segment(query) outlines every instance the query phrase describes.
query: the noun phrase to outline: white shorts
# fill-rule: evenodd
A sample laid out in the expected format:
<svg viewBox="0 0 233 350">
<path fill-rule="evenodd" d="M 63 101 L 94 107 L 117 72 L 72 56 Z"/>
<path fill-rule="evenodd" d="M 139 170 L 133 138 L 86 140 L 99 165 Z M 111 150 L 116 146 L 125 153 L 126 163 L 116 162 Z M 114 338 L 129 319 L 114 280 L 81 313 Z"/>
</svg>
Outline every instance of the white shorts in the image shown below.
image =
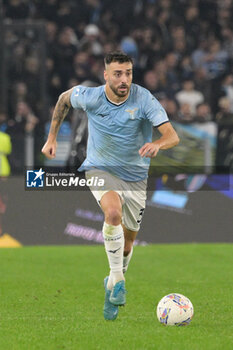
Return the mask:
<svg viewBox="0 0 233 350">
<path fill-rule="evenodd" d="M 86 179 L 90 179 L 92 177 L 97 177 L 100 179 L 104 179 L 104 186 L 98 189 L 98 188 L 93 186 L 89 186 L 91 191 L 100 206 L 100 200 L 104 194 L 110 191 L 114 191 L 119 194 L 122 202 L 122 222 L 127 229 L 137 232 L 140 228 L 141 223 L 144 210 L 145 210 L 147 181 L 146 179 L 141 181 L 135 182 L 128 182 L 121 179 L 105 171 L 97 169 L 93 169 L 86 172 Z"/>
</svg>

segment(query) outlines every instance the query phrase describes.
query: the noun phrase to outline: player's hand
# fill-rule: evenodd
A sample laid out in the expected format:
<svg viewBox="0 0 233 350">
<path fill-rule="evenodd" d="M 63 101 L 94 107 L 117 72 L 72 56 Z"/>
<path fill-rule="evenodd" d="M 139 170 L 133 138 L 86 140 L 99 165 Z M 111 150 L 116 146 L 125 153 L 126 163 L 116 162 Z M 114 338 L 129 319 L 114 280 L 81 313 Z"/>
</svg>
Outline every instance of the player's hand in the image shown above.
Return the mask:
<svg viewBox="0 0 233 350">
<path fill-rule="evenodd" d="M 158 144 L 151 142 L 152 143 L 147 143 L 143 145 L 139 151 L 139 153 L 141 157 L 152 158 L 156 156 L 160 148 Z"/>
<path fill-rule="evenodd" d="M 48 159 L 52 159 L 55 158 L 56 154 L 57 142 L 55 141 L 47 141 L 43 147 L 41 151 L 42 151 L 42 152 Z"/>
</svg>

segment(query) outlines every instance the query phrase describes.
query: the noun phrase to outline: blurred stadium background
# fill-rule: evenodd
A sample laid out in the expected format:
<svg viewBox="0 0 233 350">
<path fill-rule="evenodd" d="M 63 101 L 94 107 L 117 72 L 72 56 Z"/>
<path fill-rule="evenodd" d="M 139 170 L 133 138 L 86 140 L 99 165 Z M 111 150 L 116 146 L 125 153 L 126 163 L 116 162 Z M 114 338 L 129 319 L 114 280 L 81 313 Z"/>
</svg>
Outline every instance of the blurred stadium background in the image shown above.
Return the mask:
<svg viewBox="0 0 233 350">
<path fill-rule="evenodd" d="M 166 152 L 161 152 L 152 162 L 152 171 L 162 166 L 173 167 L 180 170 L 171 176 L 166 171 L 155 179 L 154 188 L 150 188 L 144 220 L 137 244 L 172 242 L 232 242 L 233 191 L 232 187 L 233 143 L 233 4 L 231 0 L 128 0 L 49 0 L 45 1 L 13 0 L 2 0 L 0 6 L 0 176 L 0 246 L 7 246 L 47 244 L 74 244 L 101 243 L 102 214 L 89 192 L 41 192 L 25 191 L 25 168 L 30 167 L 34 169 L 45 166 L 70 169 L 80 163 L 85 155 L 87 125 L 84 113 L 72 111 L 63 123 L 58 138 L 58 152 L 56 160 L 46 161 L 40 151 L 47 135 L 53 109 L 60 93 L 78 84 L 93 86 L 103 84 L 103 57 L 107 52 L 120 49 L 132 56 L 134 60 L 134 82 L 142 85 L 151 91 L 165 108 L 181 139 L 180 146 Z"/>
</svg>

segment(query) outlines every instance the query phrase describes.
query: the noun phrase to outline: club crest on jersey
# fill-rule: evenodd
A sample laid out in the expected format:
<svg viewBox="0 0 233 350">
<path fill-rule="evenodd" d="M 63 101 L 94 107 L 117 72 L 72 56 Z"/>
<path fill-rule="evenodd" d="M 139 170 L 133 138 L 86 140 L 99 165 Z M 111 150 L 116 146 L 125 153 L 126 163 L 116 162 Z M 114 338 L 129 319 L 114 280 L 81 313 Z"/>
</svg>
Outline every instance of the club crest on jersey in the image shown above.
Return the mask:
<svg viewBox="0 0 233 350">
<path fill-rule="evenodd" d="M 138 108 L 134 108 L 134 109 L 131 110 L 131 109 L 124 110 L 130 114 L 130 119 L 133 119 L 131 120 L 135 119 L 135 115 L 134 117 L 135 112 L 139 109 Z"/>
</svg>

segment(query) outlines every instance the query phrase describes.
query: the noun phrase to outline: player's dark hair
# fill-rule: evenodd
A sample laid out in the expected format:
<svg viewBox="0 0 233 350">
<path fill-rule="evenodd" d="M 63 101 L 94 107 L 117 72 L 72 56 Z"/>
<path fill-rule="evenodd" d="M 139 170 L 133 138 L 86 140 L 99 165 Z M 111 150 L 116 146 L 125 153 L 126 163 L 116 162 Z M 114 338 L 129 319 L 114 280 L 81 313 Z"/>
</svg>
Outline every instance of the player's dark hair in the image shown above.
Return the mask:
<svg viewBox="0 0 233 350">
<path fill-rule="evenodd" d="M 133 62 L 132 58 L 128 55 L 120 51 L 116 51 L 116 52 L 109 53 L 105 56 L 104 61 L 105 64 L 107 65 L 113 62 L 123 63 L 128 62 L 129 62 L 133 64 Z"/>
</svg>

